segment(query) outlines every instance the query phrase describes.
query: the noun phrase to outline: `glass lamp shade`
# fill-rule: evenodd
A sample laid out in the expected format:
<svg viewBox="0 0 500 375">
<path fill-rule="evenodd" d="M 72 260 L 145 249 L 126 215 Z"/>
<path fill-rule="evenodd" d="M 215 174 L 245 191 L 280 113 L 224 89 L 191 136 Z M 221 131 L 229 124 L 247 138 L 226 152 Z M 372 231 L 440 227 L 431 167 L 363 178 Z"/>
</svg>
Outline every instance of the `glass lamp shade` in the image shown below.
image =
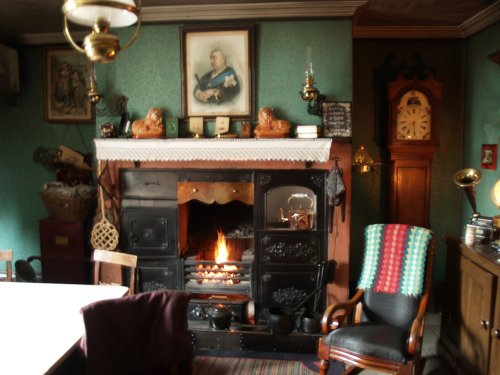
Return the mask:
<svg viewBox="0 0 500 375">
<path fill-rule="evenodd" d="M 63 6 L 63 12 L 71 22 L 81 25 L 93 27 L 97 20 L 105 20 L 111 28 L 116 27 L 127 27 L 138 21 L 138 11 L 134 0 L 105 0 L 101 1 L 89 0 L 67 0 Z"/>
<path fill-rule="evenodd" d="M 492 189 L 491 193 L 491 197 L 496 206 L 500 209 L 500 180 L 498 180 Z"/>
</svg>

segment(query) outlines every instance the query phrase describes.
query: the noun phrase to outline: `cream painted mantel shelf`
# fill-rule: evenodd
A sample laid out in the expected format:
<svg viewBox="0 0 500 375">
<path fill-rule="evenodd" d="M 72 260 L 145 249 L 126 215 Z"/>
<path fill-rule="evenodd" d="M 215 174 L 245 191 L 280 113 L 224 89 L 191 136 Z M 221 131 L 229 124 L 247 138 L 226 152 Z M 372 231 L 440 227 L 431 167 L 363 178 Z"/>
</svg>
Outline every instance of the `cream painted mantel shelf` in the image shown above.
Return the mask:
<svg viewBox="0 0 500 375">
<path fill-rule="evenodd" d="M 220 139 L 213 139 L 94 139 L 97 160 L 152 161 L 283 161 L 306 162 L 328 162 L 330 154 L 332 139 Z"/>
</svg>

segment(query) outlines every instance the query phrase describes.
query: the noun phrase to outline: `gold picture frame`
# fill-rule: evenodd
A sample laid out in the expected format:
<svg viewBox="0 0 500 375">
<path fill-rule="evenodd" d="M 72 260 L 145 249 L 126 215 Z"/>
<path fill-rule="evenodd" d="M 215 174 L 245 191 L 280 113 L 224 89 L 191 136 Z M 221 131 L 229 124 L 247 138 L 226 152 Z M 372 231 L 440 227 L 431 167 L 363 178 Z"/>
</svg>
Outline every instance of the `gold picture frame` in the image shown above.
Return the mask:
<svg viewBox="0 0 500 375">
<path fill-rule="evenodd" d="M 95 112 L 94 107 L 86 97 L 89 77 L 91 69 L 90 63 L 84 55 L 73 50 L 67 47 L 46 47 L 43 52 L 43 66 L 44 78 L 43 93 L 44 103 L 43 118 L 45 122 L 54 123 L 95 123 Z"/>
<path fill-rule="evenodd" d="M 182 106 L 184 118 L 193 117 L 215 118 L 219 116 L 226 116 L 236 119 L 249 119 L 253 117 L 255 101 L 254 96 L 254 65 L 253 42 L 253 26 L 235 26 L 217 27 L 185 27 L 181 29 L 182 83 Z"/>
</svg>

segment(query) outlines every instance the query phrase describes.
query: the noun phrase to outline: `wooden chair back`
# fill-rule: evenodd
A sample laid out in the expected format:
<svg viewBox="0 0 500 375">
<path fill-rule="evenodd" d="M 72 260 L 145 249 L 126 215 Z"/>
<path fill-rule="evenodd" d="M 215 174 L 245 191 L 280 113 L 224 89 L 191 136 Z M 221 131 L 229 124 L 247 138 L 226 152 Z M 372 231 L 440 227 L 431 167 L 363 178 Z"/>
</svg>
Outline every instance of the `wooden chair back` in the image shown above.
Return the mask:
<svg viewBox="0 0 500 375">
<path fill-rule="evenodd" d="M 129 270 L 129 295 L 135 294 L 135 286 L 137 262 L 137 256 L 135 255 L 99 249 L 95 249 L 93 253 L 93 257 L 92 259 L 94 263 L 93 274 L 93 284 L 96 285 L 102 284 L 101 275 L 101 265 L 102 263 L 118 265 L 123 269 L 123 267 L 127 267 Z"/>
<path fill-rule="evenodd" d="M 324 342 L 325 338 L 320 338 L 318 348 L 318 356 L 320 360 L 320 375 L 326 375 L 328 371 L 330 358 L 339 361 L 349 366 L 345 373 L 353 373 L 358 369 L 362 368 L 403 375 L 422 374 L 421 350 L 422 346 L 426 311 L 431 288 L 435 253 L 435 242 L 433 234 L 427 246 L 423 290 L 415 314 L 412 318 L 412 323 L 409 328 L 405 351 L 408 357 L 407 361 L 403 363 L 352 352 L 341 347 L 330 346 Z M 364 321 L 364 289 L 358 289 L 353 297 L 348 302 L 330 305 L 325 312 L 322 322 L 322 330 L 324 334 L 328 334 L 333 330 L 340 328 L 347 323 L 355 325 Z M 399 308 L 395 305 L 394 309 Z"/>
<path fill-rule="evenodd" d="M 13 252 L 10 248 L 5 250 L 0 250 L 0 261 L 5 262 L 6 262 L 6 279 L 5 281 L 11 282 L 12 280 L 12 270 Z"/>
</svg>

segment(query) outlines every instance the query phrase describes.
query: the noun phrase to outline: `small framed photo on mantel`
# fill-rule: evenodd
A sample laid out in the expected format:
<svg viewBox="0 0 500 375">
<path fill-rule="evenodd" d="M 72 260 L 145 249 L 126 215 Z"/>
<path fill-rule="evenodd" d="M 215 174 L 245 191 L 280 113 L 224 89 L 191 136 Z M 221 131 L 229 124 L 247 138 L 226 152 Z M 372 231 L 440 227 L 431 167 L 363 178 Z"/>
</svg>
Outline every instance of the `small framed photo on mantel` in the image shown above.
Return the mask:
<svg viewBox="0 0 500 375">
<path fill-rule="evenodd" d="M 204 135 L 204 122 L 203 117 L 190 117 L 189 120 L 189 133 L 191 137 L 198 138 L 202 138 Z"/>
<path fill-rule="evenodd" d="M 323 137 L 334 137 L 347 138 L 352 137 L 352 117 L 351 110 L 352 106 L 351 102 L 342 102 L 328 101 L 323 103 Z"/>
</svg>

